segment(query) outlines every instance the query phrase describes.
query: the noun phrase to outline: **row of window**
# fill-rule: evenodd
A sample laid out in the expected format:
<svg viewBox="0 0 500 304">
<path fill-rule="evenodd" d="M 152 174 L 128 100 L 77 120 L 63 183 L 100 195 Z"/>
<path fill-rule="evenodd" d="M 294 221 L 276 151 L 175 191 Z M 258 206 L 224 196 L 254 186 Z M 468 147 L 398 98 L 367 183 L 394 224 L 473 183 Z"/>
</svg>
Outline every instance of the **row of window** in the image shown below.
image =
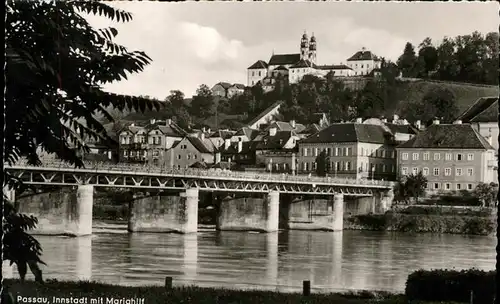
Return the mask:
<svg viewBox="0 0 500 304">
<path fill-rule="evenodd" d="M 193 159 L 195 160 L 197 159 L 197 155 L 195 153 L 194 155 L 190 154 L 186 154 L 186 159 L 189 160 Z M 180 160 L 182 159 L 182 155 L 180 153 L 178 156 L 177 154 L 177 159 Z"/>
<path fill-rule="evenodd" d="M 462 161 L 466 160 L 469 161 L 473 161 L 474 159 L 474 153 L 468 153 L 467 155 L 460 153 L 455 153 L 455 157 L 453 157 L 453 153 L 445 153 L 445 160 L 447 161 L 451 161 L 453 160 L 458 161 Z M 437 161 L 441 160 L 441 154 L 443 153 L 435 152 L 437 153 L 433 153 L 433 160 Z M 430 153 L 428 152 L 424 152 L 422 156 L 423 161 L 430 160 Z M 420 152 L 416 152 L 412 153 L 412 160 L 419 160 L 420 156 Z M 408 160 L 409 158 L 409 153 L 407 152 L 402 152 L 401 155 L 401 159 L 404 160 Z"/>
<path fill-rule="evenodd" d="M 327 156 L 352 156 L 352 147 L 337 147 L 335 148 L 326 148 L 322 150 L 319 148 L 302 148 L 302 156 L 306 157 L 311 156 L 317 157 L 321 151 L 325 151 Z M 386 158 L 395 158 L 396 156 L 395 151 L 389 151 L 382 149 L 372 149 L 360 148 L 359 154 L 356 156 L 364 156 Z"/>
<path fill-rule="evenodd" d="M 144 157 L 148 156 L 147 155 L 147 151 L 142 151 L 142 154 L 141 151 L 137 151 L 131 150 L 133 151 L 124 150 L 123 152 L 123 156 L 126 157 L 131 156 L 129 157 L 133 157 L 137 156 L 140 157 L 142 155 Z M 154 152 L 159 152 L 157 151 L 156 151 Z"/>
<path fill-rule="evenodd" d="M 132 137 L 128 136 L 129 137 L 122 137 L 121 139 L 121 143 L 124 144 L 131 144 L 133 140 L 133 143 L 142 143 L 142 144 L 146 143 L 146 137 L 144 136 L 135 136 L 132 141 Z M 161 143 L 161 136 L 151 136 L 153 137 L 149 137 L 149 144 L 160 145 Z"/>
<path fill-rule="evenodd" d="M 463 168 L 455 168 L 455 176 L 463 176 L 464 173 Z M 452 176 L 452 169 L 450 168 L 445 168 L 444 171 L 444 176 Z M 409 168 L 407 167 L 402 167 L 401 170 L 401 174 L 404 175 L 408 175 L 409 173 Z M 428 176 L 430 172 L 429 168 L 425 167 L 422 169 L 422 173 L 424 176 Z M 441 172 L 440 173 L 440 168 L 433 168 L 433 175 L 435 176 L 439 176 Z M 473 168 L 467 168 L 466 173 L 467 171 L 467 176 L 473 176 L 474 172 Z M 419 169 L 418 167 L 413 167 L 412 170 L 412 174 L 414 175 L 418 174 L 420 170 Z"/>
<path fill-rule="evenodd" d="M 473 190 L 473 184 L 459 184 L 461 183 L 454 184 L 454 187 L 452 186 L 453 184 L 451 183 L 439 183 L 435 182 L 430 185 L 428 183 L 426 186 L 427 189 L 432 190 L 441 190 L 439 189 L 446 190 L 469 190 L 469 191 Z"/>
</svg>

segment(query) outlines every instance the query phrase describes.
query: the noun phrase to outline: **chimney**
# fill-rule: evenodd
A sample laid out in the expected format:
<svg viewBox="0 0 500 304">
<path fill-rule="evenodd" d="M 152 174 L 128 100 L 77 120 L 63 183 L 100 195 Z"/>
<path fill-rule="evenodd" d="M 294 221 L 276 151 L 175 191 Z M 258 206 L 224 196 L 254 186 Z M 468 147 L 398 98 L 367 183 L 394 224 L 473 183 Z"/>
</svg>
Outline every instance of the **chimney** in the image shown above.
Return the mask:
<svg viewBox="0 0 500 304">
<path fill-rule="evenodd" d="M 462 124 L 462 120 L 457 120 L 452 123 L 454 124 Z"/>
<path fill-rule="evenodd" d="M 421 130 L 422 127 L 421 120 L 417 120 L 415 123 L 415 127 L 419 130 Z"/>
<path fill-rule="evenodd" d="M 240 153 L 241 153 L 242 149 L 242 143 L 243 143 L 242 141 L 238 141 L 237 146 L 237 152 Z"/>
<path fill-rule="evenodd" d="M 225 139 L 224 144 L 224 148 L 226 151 L 229 147 L 231 143 L 231 141 L 228 137 L 227 139 Z"/>
<path fill-rule="evenodd" d="M 293 129 L 295 129 L 296 125 L 296 124 L 295 120 L 292 120 L 291 119 L 290 124 Z"/>
<path fill-rule="evenodd" d="M 440 120 L 436 118 L 433 120 L 433 124 L 435 125 L 439 125 L 440 124 Z"/>
<path fill-rule="evenodd" d="M 169 126 L 172 122 L 172 120 L 170 119 L 166 119 L 165 123 L 166 121 L 165 125 L 166 123 L 166 126 Z"/>
<path fill-rule="evenodd" d="M 150 119 L 150 124 L 155 124 L 156 120 L 157 119 Z"/>
<path fill-rule="evenodd" d="M 361 118 L 356 118 L 356 123 L 362 123 L 363 121 L 363 119 Z"/>
<path fill-rule="evenodd" d="M 269 135 L 271 136 L 275 136 L 277 132 L 277 128 L 275 127 L 271 127 L 269 130 Z"/>
<path fill-rule="evenodd" d="M 396 124 L 398 122 L 399 118 L 400 117 L 396 114 L 394 114 L 393 117 L 393 123 Z"/>
<path fill-rule="evenodd" d="M 387 119 L 386 118 L 382 118 L 381 120 L 383 123 L 387 123 Z"/>
</svg>

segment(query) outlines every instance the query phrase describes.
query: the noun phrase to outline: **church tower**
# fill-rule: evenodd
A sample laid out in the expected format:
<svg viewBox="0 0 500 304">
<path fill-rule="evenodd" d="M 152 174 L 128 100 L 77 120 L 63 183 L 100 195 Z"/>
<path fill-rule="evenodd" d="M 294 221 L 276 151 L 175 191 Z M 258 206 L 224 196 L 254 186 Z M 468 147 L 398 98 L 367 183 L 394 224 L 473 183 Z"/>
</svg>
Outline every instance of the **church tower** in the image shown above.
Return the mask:
<svg viewBox="0 0 500 304">
<path fill-rule="evenodd" d="M 303 60 L 308 60 L 309 58 L 309 43 L 307 34 L 304 30 L 304 33 L 301 40 L 300 51 L 301 49 L 300 55 L 300 59 Z"/>
<path fill-rule="evenodd" d="M 313 32 L 311 39 L 310 38 L 309 51 L 309 59 L 312 63 L 316 64 L 316 39 Z"/>
</svg>

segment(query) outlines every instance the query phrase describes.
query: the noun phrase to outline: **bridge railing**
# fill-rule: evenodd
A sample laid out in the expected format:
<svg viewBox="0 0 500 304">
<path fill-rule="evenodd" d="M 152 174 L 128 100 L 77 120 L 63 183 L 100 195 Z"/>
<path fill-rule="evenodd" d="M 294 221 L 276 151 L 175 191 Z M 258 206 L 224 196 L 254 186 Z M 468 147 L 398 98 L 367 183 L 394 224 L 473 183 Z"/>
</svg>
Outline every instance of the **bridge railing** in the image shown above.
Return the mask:
<svg viewBox="0 0 500 304">
<path fill-rule="evenodd" d="M 146 173 L 152 173 L 170 175 L 176 175 L 188 177 L 217 177 L 243 180 L 248 179 L 267 181 L 279 181 L 316 183 L 359 185 L 367 185 L 390 186 L 393 184 L 388 181 L 347 178 L 331 177 L 323 177 L 304 175 L 296 175 L 272 173 L 251 172 L 231 171 L 227 170 L 188 168 L 179 170 L 158 166 L 154 166 L 138 164 L 125 164 L 123 163 L 113 164 L 101 162 L 95 162 L 85 161 L 83 169 L 95 171 L 105 171 L 114 172 L 119 171 L 123 172 Z M 56 161 L 45 161 L 42 166 L 43 168 L 75 169 L 73 165 L 55 160 Z M 15 163 L 15 166 L 28 166 L 26 162 L 22 161 Z"/>
</svg>

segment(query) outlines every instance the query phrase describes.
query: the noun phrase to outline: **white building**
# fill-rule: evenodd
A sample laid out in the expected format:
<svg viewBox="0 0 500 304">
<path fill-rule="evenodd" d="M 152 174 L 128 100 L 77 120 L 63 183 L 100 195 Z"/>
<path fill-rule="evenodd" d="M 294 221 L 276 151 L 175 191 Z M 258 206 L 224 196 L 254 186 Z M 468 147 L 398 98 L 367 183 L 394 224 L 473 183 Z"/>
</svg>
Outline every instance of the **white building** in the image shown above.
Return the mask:
<svg viewBox="0 0 500 304">
<path fill-rule="evenodd" d="M 305 32 L 301 38 L 300 47 L 300 52 L 291 54 L 273 54 L 268 62 L 259 60 L 247 68 L 248 86 L 253 86 L 260 82 L 266 88 L 272 87 L 280 76 L 292 83 L 297 83 L 306 75 L 313 75 L 323 77 L 332 72 L 334 76 L 339 77 L 361 76 L 368 75 L 374 68 L 380 68 L 380 60 L 369 51 L 363 49 L 352 56 L 347 60 L 347 64 L 333 65 L 318 65 L 316 60 L 317 56 L 317 42 L 314 33 L 310 39 Z"/>
</svg>

